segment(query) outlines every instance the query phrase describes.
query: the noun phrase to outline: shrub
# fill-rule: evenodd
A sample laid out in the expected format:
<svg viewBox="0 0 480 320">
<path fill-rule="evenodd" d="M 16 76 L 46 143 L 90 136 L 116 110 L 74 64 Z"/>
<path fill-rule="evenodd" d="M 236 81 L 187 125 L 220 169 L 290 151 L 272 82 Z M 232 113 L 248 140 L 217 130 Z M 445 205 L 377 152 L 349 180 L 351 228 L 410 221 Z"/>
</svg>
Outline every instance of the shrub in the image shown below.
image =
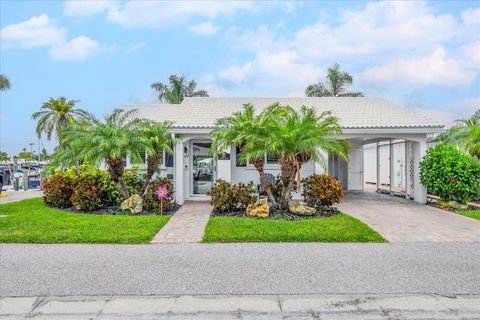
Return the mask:
<svg viewBox="0 0 480 320">
<path fill-rule="evenodd" d="M 425 157 L 420 161 L 420 181 L 430 192 L 438 196 L 443 200 L 448 201 L 456 201 L 460 203 L 465 203 L 479 196 L 479 191 L 480 167 L 479 161 L 468 155 L 462 152 L 454 145 L 437 144 L 433 147 L 429 148 Z"/>
<path fill-rule="evenodd" d="M 124 170 L 124 178 L 127 189 L 130 194 L 137 194 L 141 191 L 145 177 L 145 174 L 140 173 L 139 168 L 137 167 L 132 167 Z"/>
<path fill-rule="evenodd" d="M 168 212 L 174 210 L 176 206 L 176 203 L 174 199 L 174 193 L 173 182 L 171 179 L 163 178 L 157 178 L 152 180 L 151 180 L 149 184 L 143 197 L 143 206 L 145 210 L 150 211 L 160 212 L 160 201 L 155 193 L 158 187 L 165 186 L 168 191 L 167 198 L 163 200 L 163 211 Z"/>
<path fill-rule="evenodd" d="M 303 187 L 303 195 L 307 204 L 315 207 L 320 208 L 330 207 L 336 203 L 340 202 L 344 196 L 344 190 L 340 182 L 335 179 L 329 175 L 312 175 L 304 180 Z"/>
<path fill-rule="evenodd" d="M 73 191 L 71 198 L 71 202 L 75 209 L 83 211 L 94 211 L 98 209 L 102 206 L 102 193 L 98 186 L 98 180 L 99 180 L 96 176 L 89 174 L 84 175 L 80 175 L 74 182 L 74 186 Z"/>
<path fill-rule="evenodd" d="M 220 213 L 245 212 L 248 205 L 255 202 L 257 198 L 254 194 L 258 191 L 252 181 L 248 184 L 243 183 L 233 184 L 233 185 L 221 179 L 217 179 L 211 189 L 207 194 L 212 197 L 210 203 L 213 208 L 213 212 Z"/>
<path fill-rule="evenodd" d="M 74 182 L 72 178 L 60 174 L 56 174 L 47 180 L 44 186 L 44 200 L 45 204 L 53 207 L 62 208 L 66 208 L 71 207 L 72 204 L 70 199 L 72 195 L 73 191 Z"/>
</svg>

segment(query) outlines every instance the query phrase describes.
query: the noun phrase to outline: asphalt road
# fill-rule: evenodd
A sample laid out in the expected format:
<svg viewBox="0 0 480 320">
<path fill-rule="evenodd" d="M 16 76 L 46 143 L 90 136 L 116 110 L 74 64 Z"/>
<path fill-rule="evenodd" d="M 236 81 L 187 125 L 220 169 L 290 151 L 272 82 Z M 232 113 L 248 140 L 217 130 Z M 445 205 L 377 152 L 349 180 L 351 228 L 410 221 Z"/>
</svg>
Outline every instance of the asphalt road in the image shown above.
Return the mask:
<svg viewBox="0 0 480 320">
<path fill-rule="evenodd" d="M 121 295 L 162 295 L 301 294 L 438 294 L 442 295 L 463 294 L 480 294 L 480 243 L 453 243 L 339 244 L 187 244 L 139 245 L 0 245 L 0 296 Z"/>
</svg>

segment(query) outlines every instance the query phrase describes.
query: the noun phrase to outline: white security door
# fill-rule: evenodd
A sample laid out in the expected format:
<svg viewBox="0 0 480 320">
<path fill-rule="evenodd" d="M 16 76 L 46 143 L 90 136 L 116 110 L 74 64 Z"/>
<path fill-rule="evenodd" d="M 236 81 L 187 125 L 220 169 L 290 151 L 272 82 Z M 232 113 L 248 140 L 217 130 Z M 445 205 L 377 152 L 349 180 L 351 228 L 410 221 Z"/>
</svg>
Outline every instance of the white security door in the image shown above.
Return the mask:
<svg viewBox="0 0 480 320">
<path fill-rule="evenodd" d="M 348 190 L 363 190 L 363 149 L 352 149 L 349 154 L 348 171 Z"/>
</svg>

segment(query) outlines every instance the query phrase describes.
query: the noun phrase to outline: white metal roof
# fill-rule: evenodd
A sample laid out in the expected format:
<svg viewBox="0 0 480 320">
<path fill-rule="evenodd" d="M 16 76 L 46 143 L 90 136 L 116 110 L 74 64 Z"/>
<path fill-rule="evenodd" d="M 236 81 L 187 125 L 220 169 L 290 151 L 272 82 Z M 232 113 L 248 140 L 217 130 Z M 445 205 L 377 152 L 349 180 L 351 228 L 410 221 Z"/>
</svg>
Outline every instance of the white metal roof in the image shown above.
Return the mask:
<svg viewBox="0 0 480 320">
<path fill-rule="evenodd" d="M 175 128 L 212 128 L 216 119 L 227 116 L 243 109 L 243 105 L 249 103 L 253 104 L 258 112 L 275 102 L 297 108 L 302 106 L 313 107 L 319 112 L 330 111 L 338 118 L 341 125 L 344 129 L 365 129 L 414 128 L 440 128 L 444 125 L 406 108 L 398 106 L 380 98 L 356 97 L 320 97 L 282 98 L 277 97 L 265 98 L 221 98 L 200 97 L 196 98 L 185 98 L 181 104 L 130 105 L 122 107 L 130 109 L 134 108 L 138 109 L 137 117 L 158 121 L 172 121 Z"/>
</svg>

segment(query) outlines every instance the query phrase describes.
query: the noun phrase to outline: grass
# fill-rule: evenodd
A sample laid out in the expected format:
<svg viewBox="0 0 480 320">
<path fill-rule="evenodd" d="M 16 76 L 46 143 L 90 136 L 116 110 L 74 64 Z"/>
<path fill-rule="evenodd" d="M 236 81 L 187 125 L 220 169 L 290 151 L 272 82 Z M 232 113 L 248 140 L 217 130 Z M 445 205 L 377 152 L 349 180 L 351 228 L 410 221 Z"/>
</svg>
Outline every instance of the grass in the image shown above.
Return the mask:
<svg viewBox="0 0 480 320">
<path fill-rule="evenodd" d="M 6 215 L 6 217 L 0 217 L 0 243 L 118 243 L 129 244 L 149 242 L 168 220 L 169 216 L 159 216 L 153 215 L 145 216 L 77 214 L 47 207 L 43 203 L 41 197 L 22 201 L 9 203 L 0 205 L 0 215 Z"/>
<path fill-rule="evenodd" d="M 326 218 L 316 218 L 297 220 L 292 221 L 236 217 L 210 217 L 202 242 L 387 242 L 381 236 L 361 221 L 345 214 L 338 214 L 338 215 Z"/>
<path fill-rule="evenodd" d="M 478 220 L 480 220 L 480 209 L 476 209 L 478 210 L 464 210 L 456 211 L 455 213 L 468 217 Z"/>
</svg>

